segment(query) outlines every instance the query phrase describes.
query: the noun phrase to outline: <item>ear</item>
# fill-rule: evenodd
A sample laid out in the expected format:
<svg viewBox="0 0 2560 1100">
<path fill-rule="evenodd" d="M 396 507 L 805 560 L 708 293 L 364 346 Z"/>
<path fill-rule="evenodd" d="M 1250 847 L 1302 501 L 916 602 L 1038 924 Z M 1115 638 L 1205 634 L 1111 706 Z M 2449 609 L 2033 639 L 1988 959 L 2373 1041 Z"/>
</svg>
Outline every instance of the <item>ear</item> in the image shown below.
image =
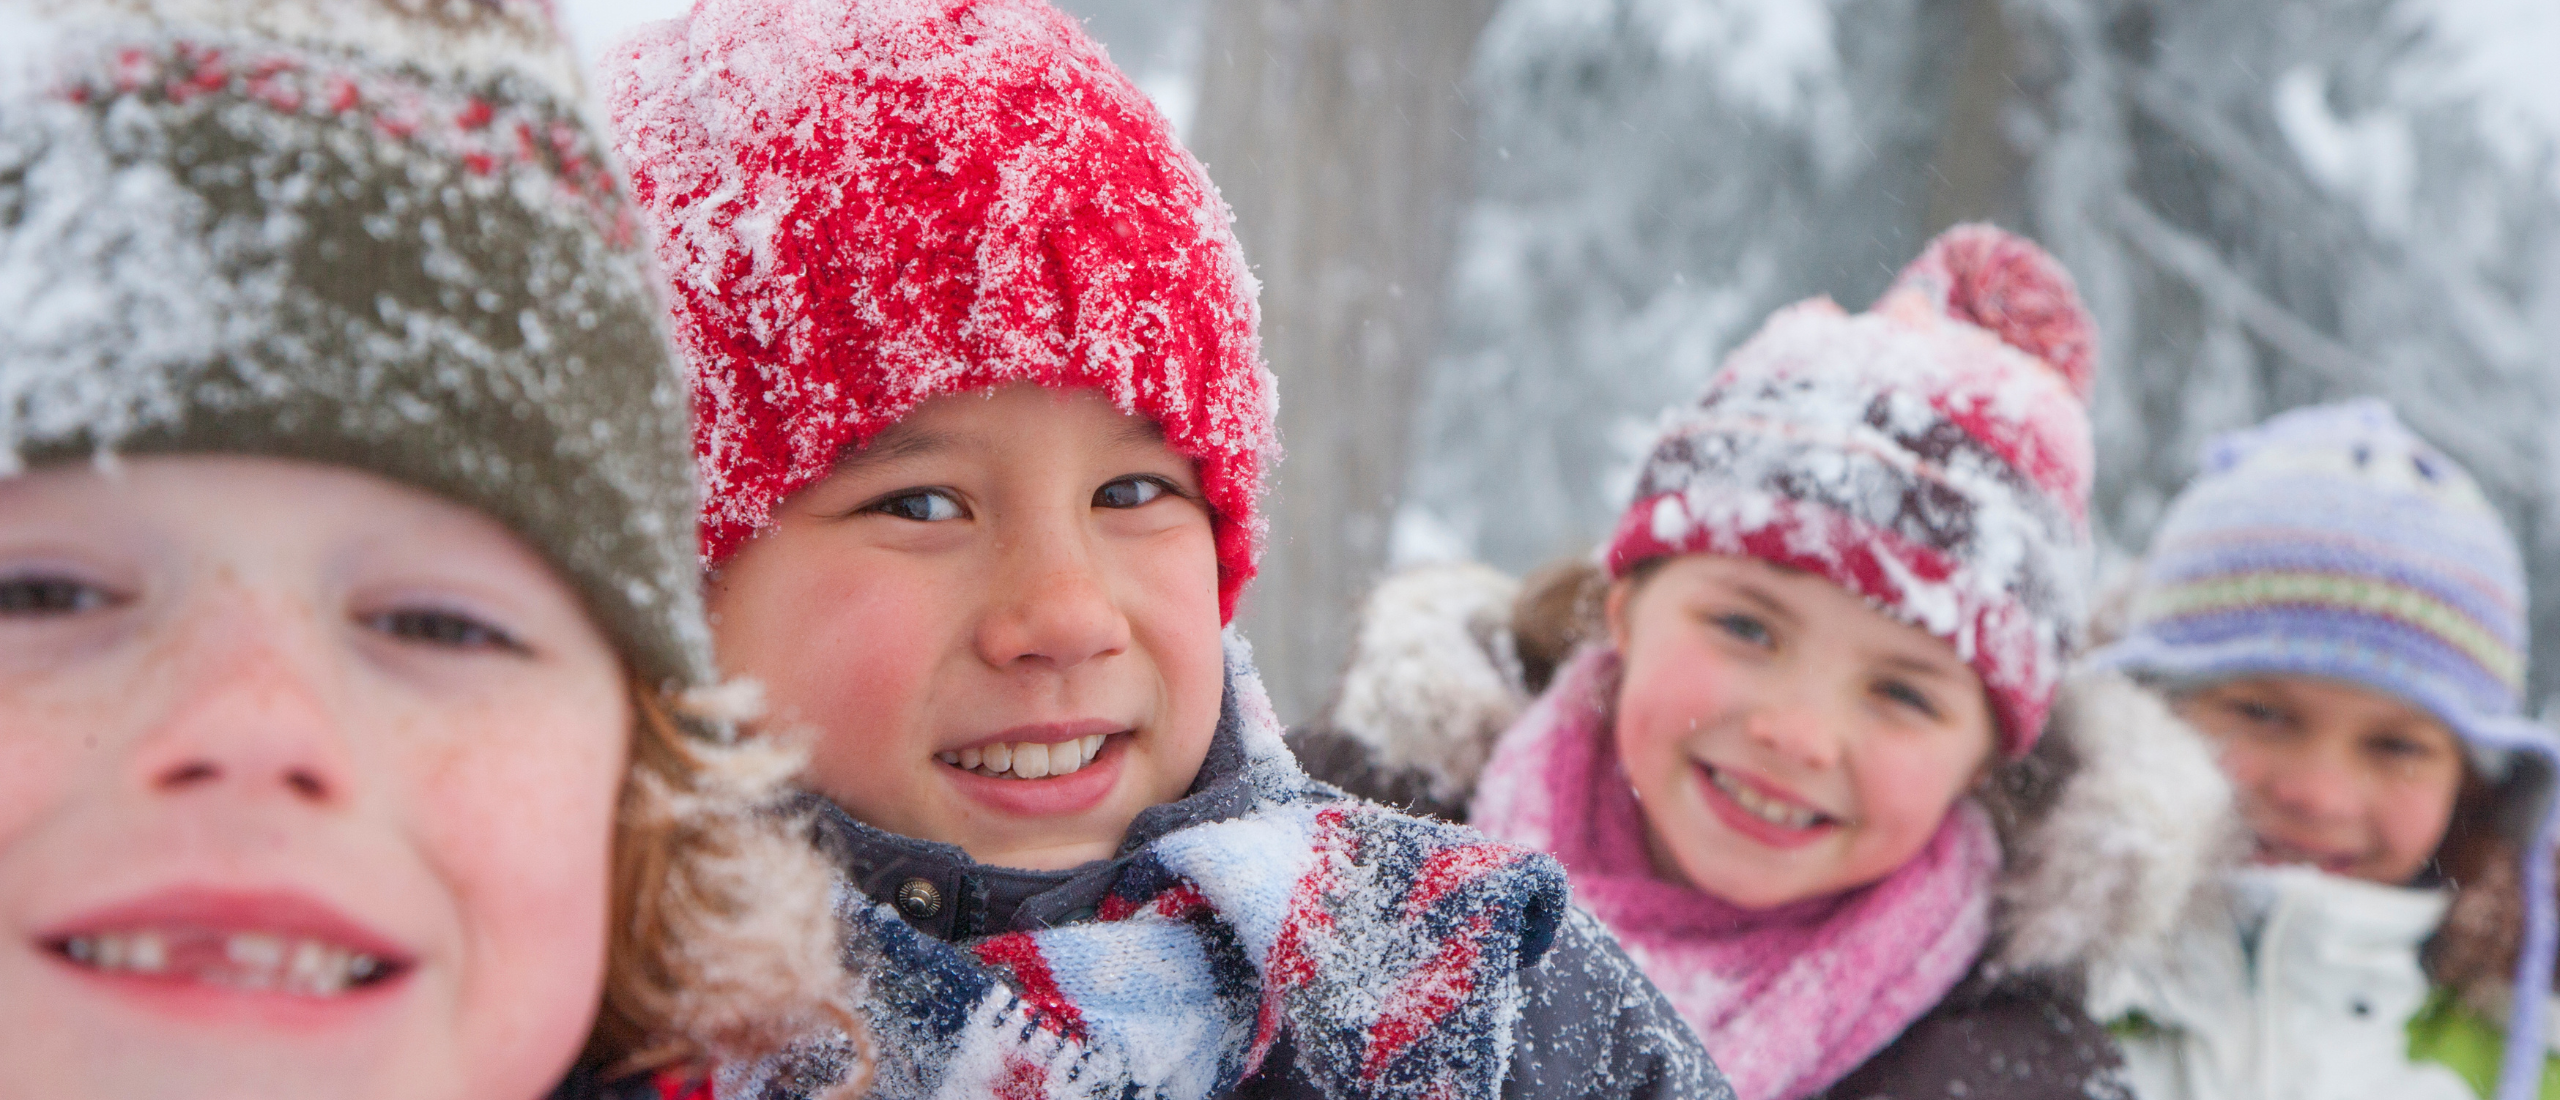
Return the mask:
<svg viewBox="0 0 2560 1100">
<path fill-rule="evenodd" d="M 1603 603 L 1603 621 L 1613 649 L 1622 655 L 1627 651 L 1629 626 L 1628 613 L 1635 587 L 1631 579 L 1622 578 L 1611 581 Z"/>
</svg>

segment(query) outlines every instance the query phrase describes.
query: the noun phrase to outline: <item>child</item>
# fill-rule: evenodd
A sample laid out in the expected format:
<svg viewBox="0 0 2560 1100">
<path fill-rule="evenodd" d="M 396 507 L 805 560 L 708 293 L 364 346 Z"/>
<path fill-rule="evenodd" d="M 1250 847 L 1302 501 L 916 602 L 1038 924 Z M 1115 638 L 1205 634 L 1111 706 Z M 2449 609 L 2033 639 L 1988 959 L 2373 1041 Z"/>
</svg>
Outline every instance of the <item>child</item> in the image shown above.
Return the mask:
<svg viewBox="0 0 2560 1100">
<path fill-rule="evenodd" d="M 0 19 L 0 496 L 0 988 L 0 1057 L 13 1097 L 656 1097 L 683 1092 L 704 1059 L 756 1057 L 808 1026 L 842 1019 L 823 869 L 770 816 L 782 754 L 720 745 L 682 700 L 709 681 L 708 638 L 695 587 L 685 409 L 664 349 L 647 268 L 543 4 L 4 3 Z"/>
<path fill-rule="evenodd" d="M 724 665 L 769 687 L 775 723 L 812 727 L 824 844 L 857 891 L 843 906 L 848 955 L 872 975 L 867 1002 L 881 1096 L 1713 1096 L 1721 1083 L 1663 1004 L 1595 928 L 1568 915 L 1562 876 L 1546 858 L 1338 798 L 1292 764 L 1243 647 L 1220 639 L 1254 563 L 1259 477 L 1274 455 L 1272 381 L 1257 361 L 1252 285 L 1214 190 L 1153 109 L 1066 17 L 1036 0 L 703 0 L 687 18 L 645 30 L 610 61 L 619 142 L 675 290 L 678 338 L 696 378 L 715 630 Z M 833 1073 L 824 1048 L 725 1077 L 724 1095 L 789 1095 Z"/>
<path fill-rule="evenodd" d="M 2262 866 L 2233 876 L 2231 904 L 2205 912 L 2159 957 L 2120 968 L 2094 988 L 2094 1010 L 2116 1019 L 2142 1096 L 2467 1096 L 2531 1097 L 2543 1085 L 2544 1004 L 2551 987 L 2551 819 L 2545 810 L 2554 739 L 2516 713 L 2526 654 L 2524 573 L 2513 540 L 2464 470 L 2404 430 L 2387 405 L 2368 400 L 2291 412 L 2212 444 L 2201 476 L 2169 508 L 2132 595 L 2128 635 L 2094 659 L 2131 672 L 2174 698 L 2180 714 L 2219 745 Z M 2430 996 L 2428 971 L 2447 988 Z"/>
<path fill-rule="evenodd" d="M 2079 619 L 2087 534 L 2089 328 L 2066 275 L 2033 245 L 1987 227 L 1958 227 L 1931 244 L 1870 314 L 1849 316 L 1825 300 L 1785 309 L 1727 359 L 1696 407 L 1673 414 L 1605 554 L 1607 579 L 1590 588 L 1567 570 L 1518 595 L 1510 632 L 1419 627 L 1393 609 L 1435 606 L 1445 622 L 1512 598 L 1488 578 L 1401 579 L 1373 603 L 1333 727 L 1300 739 L 1350 781 L 1466 804 L 1472 825 L 1559 856 L 1577 892 L 1670 997 L 1746 1100 L 1832 1096 L 2082 1097 L 2123 1095 L 2107 1034 L 2076 1008 L 2074 978 L 2085 963 L 2170 926 L 2215 836 L 2217 780 L 2203 747 L 2122 681 L 2094 680 L 2055 696 Z M 1380 705 L 1379 676 L 1432 679 L 1448 704 L 1439 718 Z M 1553 678 L 1495 744 L 1479 775 L 1468 765 L 1508 706 L 1494 683 Z M 1578 652 L 1550 639 L 1560 626 L 1590 639 Z"/>
</svg>

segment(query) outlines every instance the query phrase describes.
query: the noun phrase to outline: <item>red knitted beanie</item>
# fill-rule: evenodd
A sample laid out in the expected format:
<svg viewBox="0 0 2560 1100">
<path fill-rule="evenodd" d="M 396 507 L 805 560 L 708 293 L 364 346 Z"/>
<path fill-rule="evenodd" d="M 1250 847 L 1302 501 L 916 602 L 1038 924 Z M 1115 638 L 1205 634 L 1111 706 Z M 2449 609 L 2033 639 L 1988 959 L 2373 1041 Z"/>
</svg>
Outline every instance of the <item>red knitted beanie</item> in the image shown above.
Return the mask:
<svg viewBox="0 0 2560 1100">
<path fill-rule="evenodd" d="M 2094 373 L 2094 332 L 2067 273 L 2036 245 L 1987 225 L 1952 228 L 1932 243 L 1870 312 L 1852 317 L 1824 298 L 1783 309 L 1725 361 L 1697 404 L 1672 416 L 1607 552 L 1618 577 L 1649 559 L 1688 552 L 1748 556 L 1823 576 L 1894 617 L 1948 641 L 1983 681 L 1999 723 L 2002 751 L 2021 756 L 2037 739 L 2085 612 L 2090 545 L 2087 511 L 2093 457 L 2086 403 Z"/>
<path fill-rule="evenodd" d="M 1059 389 L 1090 388 L 1159 426 L 1170 448 L 1196 462 L 1213 515 L 1225 616 L 1254 570 L 1262 523 L 1256 509 L 1262 473 L 1277 456 L 1274 382 L 1259 360 L 1255 292 L 1222 200 L 1156 110 L 1069 18 L 1038 0 L 700 0 L 689 17 L 646 27 L 605 62 L 616 138 L 672 289 L 675 339 L 694 384 L 698 458 L 706 491 L 701 552 L 715 566 L 770 520 L 771 509 L 929 398 L 1025 381 Z"/>
</svg>

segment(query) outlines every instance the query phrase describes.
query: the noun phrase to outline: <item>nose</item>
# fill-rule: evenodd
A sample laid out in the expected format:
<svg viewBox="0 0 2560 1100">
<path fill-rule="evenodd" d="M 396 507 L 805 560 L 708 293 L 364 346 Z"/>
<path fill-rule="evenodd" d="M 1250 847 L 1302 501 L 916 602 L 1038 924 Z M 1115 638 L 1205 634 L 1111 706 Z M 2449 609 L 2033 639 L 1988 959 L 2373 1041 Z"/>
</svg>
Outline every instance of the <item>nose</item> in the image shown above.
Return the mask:
<svg viewBox="0 0 2560 1100">
<path fill-rule="evenodd" d="M 1810 772 L 1827 771 L 1840 765 L 1841 747 L 1830 716 L 1823 708 L 1798 699 L 1765 700 L 1746 714 L 1744 728 L 1747 738 L 1779 759 Z"/>
<path fill-rule="evenodd" d="M 2307 824 L 2323 824 L 2354 819 L 2363 800 L 2362 782 L 2351 763 L 2330 752 L 2302 751 L 2265 767 L 2252 785 L 2256 797 L 2266 809 Z"/>
<path fill-rule="evenodd" d="M 174 687 L 166 706 L 138 747 L 135 765 L 146 793 L 156 798 L 219 794 L 322 808 L 344 804 L 350 793 L 351 766 L 339 721 L 322 690 L 324 662 L 308 617 L 256 608 L 243 599 L 196 617 L 164 653 Z"/>
<path fill-rule="evenodd" d="M 982 659 L 1000 669 L 1029 668 L 1062 671 L 1126 651 L 1130 643 L 1130 623 L 1115 599 L 1110 581 L 1077 522 L 1066 520 L 1043 523 L 1012 538 L 997 551 L 1000 560 L 991 592 L 991 607 L 978 626 L 977 643 Z"/>
</svg>

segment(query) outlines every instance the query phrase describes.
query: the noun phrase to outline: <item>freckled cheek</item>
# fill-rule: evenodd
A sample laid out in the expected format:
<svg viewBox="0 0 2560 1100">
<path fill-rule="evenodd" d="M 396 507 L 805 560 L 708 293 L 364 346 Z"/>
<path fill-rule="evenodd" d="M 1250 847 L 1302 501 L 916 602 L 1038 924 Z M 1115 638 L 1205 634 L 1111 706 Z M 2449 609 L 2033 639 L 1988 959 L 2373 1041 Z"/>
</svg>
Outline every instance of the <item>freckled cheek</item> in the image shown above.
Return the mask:
<svg viewBox="0 0 2560 1100">
<path fill-rule="evenodd" d="M 105 768 L 83 767 L 84 757 L 97 752 L 95 730 L 109 728 L 115 720 L 107 708 L 81 708 L 95 713 L 92 721 L 84 723 L 57 707 L 22 707 L 16 693 L 0 692 L 0 858 L 5 858 L 8 846 L 64 800 L 80 797 L 79 787 L 85 775 L 104 782 L 111 774 Z M 103 796 L 110 792 L 102 789 L 93 793 Z"/>
<path fill-rule="evenodd" d="M 505 721 L 439 732 L 413 731 L 408 759 L 388 759 L 390 784 L 413 784 L 396 799 L 458 925 L 457 1006 L 465 1028 L 533 1047 L 575 1043 L 601 989 L 610 898 L 613 825 L 626 768 L 631 724 L 626 709 L 584 698 L 579 705 L 521 699 Z"/>
</svg>

